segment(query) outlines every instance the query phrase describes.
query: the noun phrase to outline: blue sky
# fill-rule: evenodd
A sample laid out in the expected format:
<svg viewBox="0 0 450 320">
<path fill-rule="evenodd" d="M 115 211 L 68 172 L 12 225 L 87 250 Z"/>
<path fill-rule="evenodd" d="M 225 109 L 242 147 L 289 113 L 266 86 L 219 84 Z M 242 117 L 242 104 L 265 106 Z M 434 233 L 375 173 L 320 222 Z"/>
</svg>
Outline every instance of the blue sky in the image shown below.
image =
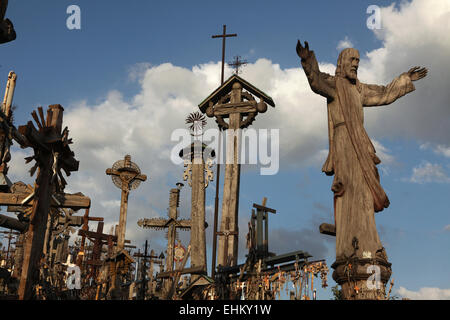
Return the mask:
<svg viewBox="0 0 450 320">
<path fill-rule="evenodd" d="M 17 34 L 17 40 L 1 46 L 0 81 L 3 88 L 9 71 L 14 70 L 18 75 L 14 102 L 18 107 L 15 117 L 16 125 L 25 124 L 36 107 L 59 103 L 65 107 L 65 125 L 69 126 L 77 158 L 81 161 L 79 171 L 69 178 L 70 190 L 83 192 L 93 198 L 91 215 L 104 216 L 108 226 L 118 220 L 119 192 L 103 172 L 128 152 L 149 178 L 130 197 L 127 234 L 139 247 L 147 238 L 158 253 L 165 247 L 164 232 L 140 230 L 136 223 L 139 218 L 165 215 L 170 188 L 182 179 L 183 168 L 170 163 L 167 154 L 173 144 L 170 140 L 170 130 L 184 127 L 184 119 L 220 82 L 221 41 L 210 36 L 222 33 L 222 25 L 227 24 L 227 33 L 237 33 L 238 37 L 227 39 L 226 62 L 239 55 L 249 62 L 241 75 L 274 98 L 276 107 L 256 119 L 254 127 L 280 129 L 280 171 L 274 176 L 261 176 L 257 167 L 243 169 L 241 180 L 240 217 L 240 238 L 244 239 L 252 204 L 268 197 L 268 206 L 277 209 L 277 214 L 270 217 L 270 246 L 278 254 L 301 249 L 312 253 L 315 259 L 325 259 L 330 267 L 334 260 L 334 239 L 317 233 L 320 222 L 332 222 L 331 178 L 321 173 L 323 151 L 327 149 L 326 101 L 312 94 L 294 49 L 297 39 L 308 41 L 324 71 L 333 74 L 340 44 L 350 43 L 361 52 L 360 81 L 384 84 L 416 64 L 429 67 L 429 76 L 416 84 L 416 91 L 389 106 L 366 111 L 366 127 L 383 162 L 380 168 L 381 181 L 391 201 L 391 207 L 375 216 L 379 232 L 393 266 L 394 294 L 426 299 L 424 288 L 432 288 L 433 297 L 450 298 L 450 251 L 450 219 L 446 199 L 450 193 L 449 68 L 445 63 L 450 53 L 449 24 L 450 0 L 396 2 L 391 8 L 392 1 L 226 1 L 128 1 L 52 1 L 36 2 L 18 0 L 10 2 L 6 16 L 13 21 Z M 31 182 L 22 159 L 29 151 L 14 149 L 11 171 L 12 180 Z M 374 32 L 366 27 L 367 7 L 374 4 L 382 8 L 382 29 Z M 67 6 L 77 4 L 81 10 L 81 30 L 70 30 L 66 28 Z M 180 214 L 187 218 L 189 214 L 189 189 L 184 187 Z M 207 202 L 210 227 L 215 182 L 208 188 Z M 318 291 L 318 299 L 329 299 L 334 282 L 329 272 L 329 289 Z M 187 246 L 189 238 L 184 234 L 180 237 Z M 246 246 L 240 246 L 241 262 Z"/>
</svg>

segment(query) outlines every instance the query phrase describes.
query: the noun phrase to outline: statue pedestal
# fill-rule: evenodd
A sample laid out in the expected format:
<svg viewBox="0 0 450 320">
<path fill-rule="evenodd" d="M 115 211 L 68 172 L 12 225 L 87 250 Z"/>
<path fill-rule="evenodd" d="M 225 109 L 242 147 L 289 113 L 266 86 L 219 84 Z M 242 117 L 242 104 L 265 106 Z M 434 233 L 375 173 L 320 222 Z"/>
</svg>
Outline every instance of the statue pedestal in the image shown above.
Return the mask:
<svg viewBox="0 0 450 320">
<path fill-rule="evenodd" d="M 364 258 L 353 257 L 345 259 L 336 259 L 336 260 L 331 267 L 334 269 L 333 278 L 341 287 L 342 293 L 342 298 L 345 300 L 386 300 L 385 293 L 386 284 L 389 280 L 392 274 L 391 265 L 386 259 L 378 257 L 374 258 Z"/>
</svg>

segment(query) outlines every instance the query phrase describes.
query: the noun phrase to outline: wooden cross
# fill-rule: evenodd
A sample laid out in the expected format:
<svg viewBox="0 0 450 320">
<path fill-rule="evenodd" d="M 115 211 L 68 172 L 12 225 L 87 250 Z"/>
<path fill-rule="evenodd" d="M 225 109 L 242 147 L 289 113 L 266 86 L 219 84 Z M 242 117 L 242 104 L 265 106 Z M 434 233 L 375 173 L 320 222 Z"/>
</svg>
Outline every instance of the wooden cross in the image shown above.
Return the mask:
<svg viewBox="0 0 450 320">
<path fill-rule="evenodd" d="M 101 251 L 101 246 L 108 244 L 108 246 L 112 247 L 114 243 L 118 241 L 118 236 L 110 234 L 104 234 L 103 231 L 104 222 L 102 221 L 98 223 L 96 232 L 91 231 L 87 230 L 87 231 L 82 229 L 78 230 L 78 236 L 84 236 L 90 240 L 94 242 L 94 248 L 96 244 L 98 249 L 95 250 L 95 251 L 99 258 Z M 93 260 L 88 260 L 87 264 L 92 264 L 96 265 L 101 262 L 96 258 Z M 125 240 L 124 243 L 130 243 L 130 240 Z"/>
<path fill-rule="evenodd" d="M 140 174 L 140 169 L 131 160 L 131 155 L 126 155 L 123 161 L 117 161 L 113 166 L 113 168 L 106 169 L 106 174 L 111 175 L 115 185 L 122 190 L 121 196 L 121 200 L 118 235 L 117 250 L 118 252 L 124 249 L 124 244 L 126 228 L 127 211 L 128 203 L 128 197 L 130 190 L 135 188 L 139 185 L 140 181 L 146 181 L 147 177 L 146 175 Z"/>
<path fill-rule="evenodd" d="M 69 196 L 63 192 L 66 182 L 61 172 L 62 169 L 68 177 L 71 172 L 78 170 L 79 163 L 68 145 L 73 141 L 67 137 L 69 132 L 66 126 L 62 131 L 63 114 L 64 108 L 60 105 L 50 105 L 47 111 L 47 117 L 44 117 L 43 107 L 38 107 L 39 118 L 35 110 L 32 115 L 37 125 L 37 130 L 31 120 L 26 125 L 20 126 L 17 131 L 13 125 L 7 123 L 7 116 L 1 112 L 0 117 L 1 127 L 11 133 L 12 138 L 18 142 L 22 148 L 33 147 L 34 155 L 26 158 L 27 163 L 33 160 L 37 161 L 30 171 L 32 176 L 38 168 L 36 180 L 32 193 L 23 197 L 18 197 L 14 194 L 8 194 L 0 200 L 0 205 L 30 205 L 31 207 L 29 227 L 24 240 L 24 250 L 22 270 L 18 293 L 20 300 L 32 298 L 33 289 L 39 270 L 39 265 L 42 254 L 48 215 L 51 206 L 71 208 L 90 208 L 90 199 L 83 196 L 75 197 L 78 199 L 71 199 L 71 205 L 66 200 Z"/>
<path fill-rule="evenodd" d="M 247 65 L 247 61 L 245 60 L 240 60 L 240 56 L 235 56 L 233 61 L 227 64 L 235 69 L 235 72 L 233 72 L 237 75 L 239 74 L 239 70 L 240 66 L 244 66 Z"/>
<path fill-rule="evenodd" d="M 276 214 L 276 210 L 266 207 L 267 198 L 265 196 L 263 199 L 262 206 L 254 203 L 253 207 L 257 209 L 256 215 L 252 215 L 252 220 L 256 220 L 256 251 L 258 257 L 263 258 L 267 257 L 269 252 L 268 249 L 268 212 Z M 263 227 L 263 219 L 265 222 L 264 228 Z M 263 229 L 264 229 L 264 240 L 263 239 Z"/>
<path fill-rule="evenodd" d="M 108 234 L 103 233 L 104 222 L 99 220 L 96 232 L 91 231 L 82 229 L 78 230 L 78 235 L 87 238 L 93 242 L 93 247 L 91 257 L 86 262 L 87 265 L 91 267 L 88 275 L 88 279 L 97 279 L 98 272 L 98 268 L 103 265 L 103 261 L 101 260 L 102 248 L 104 245 L 108 245 L 108 256 L 112 256 L 114 243 L 118 241 L 118 237 L 116 235 Z M 130 243 L 130 240 L 125 240 L 124 243 Z M 123 247 L 127 247 L 126 245 Z"/>
<path fill-rule="evenodd" d="M 146 284 L 147 284 L 146 277 L 146 265 L 147 259 L 149 259 L 151 263 L 153 258 L 154 259 L 158 258 L 158 256 L 154 255 L 154 251 L 152 250 L 149 255 L 147 251 L 148 247 L 148 242 L 146 239 L 144 250 L 144 254 L 140 253 L 140 249 L 137 254 L 136 252 L 133 256 L 138 258 L 139 259 L 138 265 L 141 265 L 141 272 L 140 277 L 141 282 L 140 293 L 138 298 L 144 300 L 145 300 Z M 141 262 L 140 259 L 143 259 L 141 264 L 139 262 Z"/>
<path fill-rule="evenodd" d="M 220 166 L 220 161 L 218 161 L 216 168 L 216 185 L 215 196 L 214 219 L 213 239 L 212 258 L 212 276 L 214 279 L 215 272 L 216 260 L 217 238 L 218 213 L 219 202 L 219 198 Z M 221 86 L 224 82 L 224 75 L 225 53 L 225 43 L 226 37 L 236 37 L 238 34 L 226 34 L 226 25 L 223 25 L 223 35 L 213 35 L 212 38 L 222 38 L 222 58 L 221 81 Z M 222 135 L 221 137 L 221 130 L 219 133 L 218 158 L 220 160 L 221 145 Z"/>
<path fill-rule="evenodd" d="M 103 230 L 104 222 L 100 221 L 97 226 L 97 232 L 88 231 L 90 230 L 81 229 L 78 231 L 78 235 L 87 238 L 93 242 L 93 246 L 91 255 L 90 259 L 85 262 L 90 268 L 89 274 L 87 278 L 97 279 L 98 267 L 102 265 L 101 257 L 102 247 L 109 239 L 112 235 L 103 234 Z"/>
<path fill-rule="evenodd" d="M 86 209 L 83 218 L 83 223 L 82 230 L 87 231 L 89 231 L 89 227 L 88 225 L 89 221 L 97 221 L 101 222 L 105 219 L 102 217 L 89 217 L 89 209 Z M 85 242 L 86 236 L 83 235 L 81 241 L 80 250 L 79 250 L 76 264 L 81 268 L 83 261 L 83 260 L 85 253 Z"/>
<path fill-rule="evenodd" d="M 233 75 L 221 86 L 217 89 L 199 105 L 200 110 L 209 117 L 215 117 L 220 129 L 227 129 L 227 137 L 225 179 L 223 191 L 222 209 L 221 226 L 221 230 L 225 230 L 226 219 L 228 218 L 231 232 L 237 231 L 240 176 L 240 151 L 241 129 L 247 128 L 255 120 L 256 114 L 267 112 L 267 104 L 275 106 L 273 100 L 263 92 L 252 85 L 237 75 Z M 237 263 L 238 236 L 234 236 L 230 241 L 230 246 L 226 246 L 230 252 L 224 252 L 224 237 L 219 243 L 219 261 L 224 264 L 230 255 L 232 256 L 231 266 Z M 259 102 L 255 100 L 255 96 L 259 98 Z M 228 124 L 224 119 L 229 118 Z"/>
<path fill-rule="evenodd" d="M 56 242 L 58 247 L 54 248 L 54 242 L 61 233 L 65 232 L 67 233 L 70 227 L 80 227 L 82 224 L 82 217 L 72 215 L 74 211 L 62 209 L 51 208 L 47 222 L 47 226 L 45 235 L 44 240 L 44 244 L 43 253 L 49 263 L 50 267 L 53 267 L 54 262 L 65 262 L 65 257 L 66 253 L 64 252 L 61 253 L 61 243 L 60 239 Z M 54 258 L 58 255 L 60 256 L 55 259 Z M 49 253 L 50 248 L 50 255 Z"/>
<path fill-rule="evenodd" d="M 150 218 L 141 219 L 136 223 L 141 227 L 154 229 L 158 230 L 168 228 L 167 237 L 168 241 L 167 248 L 166 271 L 172 271 L 173 269 L 174 255 L 175 241 L 177 237 L 177 229 L 185 230 L 189 230 L 191 227 L 191 220 L 178 219 L 178 213 L 177 209 L 179 205 L 179 196 L 181 187 L 177 188 L 170 189 L 169 208 L 169 219 L 157 218 Z M 169 284 L 166 285 L 169 287 Z"/>
</svg>

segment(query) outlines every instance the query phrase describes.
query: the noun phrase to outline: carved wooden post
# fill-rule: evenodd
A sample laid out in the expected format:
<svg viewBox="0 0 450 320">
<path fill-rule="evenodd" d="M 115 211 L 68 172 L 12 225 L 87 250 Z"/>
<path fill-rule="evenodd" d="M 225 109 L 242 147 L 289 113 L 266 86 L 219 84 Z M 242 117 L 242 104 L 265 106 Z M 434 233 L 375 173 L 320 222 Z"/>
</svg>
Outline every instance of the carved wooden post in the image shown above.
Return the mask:
<svg viewBox="0 0 450 320">
<path fill-rule="evenodd" d="M 180 151 L 179 155 L 185 160 L 185 165 L 186 169 L 183 176 L 183 180 L 187 181 L 192 190 L 191 197 L 191 220 L 192 222 L 190 242 L 192 250 L 191 257 L 191 267 L 202 267 L 206 275 L 207 270 L 206 253 L 206 237 L 205 230 L 207 226 L 205 219 L 205 197 L 206 189 L 213 177 L 213 173 L 211 169 L 212 165 L 212 159 L 215 155 L 215 151 L 208 148 L 201 142 L 203 134 L 203 129 L 206 124 L 205 118 L 200 112 L 190 113 L 185 123 L 193 123 L 190 127 L 192 136 L 194 137 L 194 142 L 188 147 Z M 191 281 L 195 281 L 198 276 L 194 275 Z"/>
<path fill-rule="evenodd" d="M 218 264 L 224 266 L 228 265 L 227 261 L 230 261 L 230 265 L 236 265 L 238 252 L 238 216 L 239 196 L 240 174 L 240 139 L 241 135 L 240 130 L 249 126 L 254 120 L 257 114 L 266 112 L 268 104 L 275 107 L 273 100 L 263 92 L 252 85 L 237 75 L 233 75 L 207 98 L 199 105 L 200 110 L 209 117 L 215 117 L 220 129 L 228 130 L 227 135 L 225 178 L 223 194 L 221 225 L 221 233 L 229 235 L 227 237 L 223 236 L 219 239 Z M 229 118 L 229 123 L 225 122 L 224 118 Z M 256 101 L 253 95 L 259 98 L 259 102 Z M 219 236 L 219 231 L 215 233 Z"/>
</svg>

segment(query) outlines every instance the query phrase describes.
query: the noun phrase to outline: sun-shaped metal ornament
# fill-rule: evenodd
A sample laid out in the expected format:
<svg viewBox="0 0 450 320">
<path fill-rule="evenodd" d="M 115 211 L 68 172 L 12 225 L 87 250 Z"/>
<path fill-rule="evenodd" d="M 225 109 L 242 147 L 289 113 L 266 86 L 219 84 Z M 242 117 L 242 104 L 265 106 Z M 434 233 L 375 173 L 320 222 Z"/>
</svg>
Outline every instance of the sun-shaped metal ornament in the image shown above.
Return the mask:
<svg viewBox="0 0 450 320">
<path fill-rule="evenodd" d="M 187 123 L 185 124 L 190 124 L 189 129 L 191 131 L 191 135 L 196 136 L 201 136 L 203 133 L 203 129 L 206 125 L 207 124 L 206 117 L 201 113 L 196 111 L 189 114 L 185 121 Z"/>
</svg>

